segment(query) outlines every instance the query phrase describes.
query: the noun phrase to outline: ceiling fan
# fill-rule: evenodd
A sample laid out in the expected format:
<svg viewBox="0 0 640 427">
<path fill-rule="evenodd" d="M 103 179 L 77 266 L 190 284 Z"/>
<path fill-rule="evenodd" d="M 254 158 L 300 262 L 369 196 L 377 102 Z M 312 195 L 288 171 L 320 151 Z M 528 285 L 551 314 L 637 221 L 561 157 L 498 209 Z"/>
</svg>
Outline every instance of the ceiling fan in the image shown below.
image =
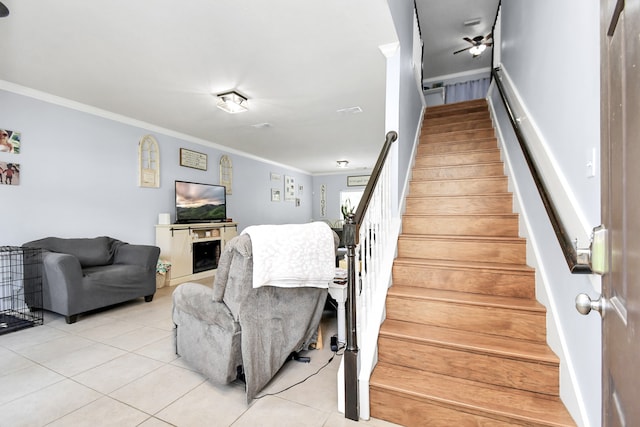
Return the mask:
<svg viewBox="0 0 640 427">
<path fill-rule="evenodd" d="M 484 36 L 480 35 L 476 36 L 472 39 L 468 37 L 464 37 L 463 39 L 471 44 L 469 47 L 453 52 L 454 55 L 465 51 L 469 50 L 471 54 L 474 58 L 480 56 L 488 46 L 492 46 L 492 33 L 487 34 L 489 35 Z"/>
<path fill-rule="evenodd" d="M 9 15 L 9 10 L 1 1 L 0 4 L 0 19 Z"/>
</svg>

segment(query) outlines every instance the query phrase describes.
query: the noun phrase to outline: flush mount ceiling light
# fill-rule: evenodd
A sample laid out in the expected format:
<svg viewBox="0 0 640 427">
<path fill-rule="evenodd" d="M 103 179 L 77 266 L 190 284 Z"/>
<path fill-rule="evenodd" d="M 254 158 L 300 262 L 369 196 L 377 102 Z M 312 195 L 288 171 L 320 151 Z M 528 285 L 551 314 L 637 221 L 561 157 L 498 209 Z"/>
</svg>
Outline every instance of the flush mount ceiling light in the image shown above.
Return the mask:
<svg viewBox="0 0 640 427">
<path fill-rule="evenodd" d="M 234 91 L 217 94 L 218 101 L 216 106 L 226 112 L 233 114 L 243 112 L 248 110 L 247 102 L 247 98 Z"/>
<path fill-rule="evenodd" d="M 338 160 L 336 163 L 338 168 L 345 168 L 347 167 L 349 162 L 346 160 Z"/>
</svg>

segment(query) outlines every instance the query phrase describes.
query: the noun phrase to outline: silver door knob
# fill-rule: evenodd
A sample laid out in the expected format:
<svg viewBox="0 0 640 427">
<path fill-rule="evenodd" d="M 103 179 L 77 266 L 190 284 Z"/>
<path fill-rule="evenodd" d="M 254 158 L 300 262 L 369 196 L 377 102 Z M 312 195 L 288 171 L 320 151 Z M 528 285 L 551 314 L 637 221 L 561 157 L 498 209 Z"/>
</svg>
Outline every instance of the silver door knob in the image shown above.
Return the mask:
<svg viewBox="0 0 640 427">
<path fill-rule="evenodd" d="M 592 310 L 596 311 L 602 315 L 603 306 L 603 302 L 601 296 L 594 300 L 591 299 L 590 296 L 585 293 L 582 293 L 576 296 L 575 302 L 576 308 L 579 313 L 583 315 L 588 315 Z"/>
</svg>

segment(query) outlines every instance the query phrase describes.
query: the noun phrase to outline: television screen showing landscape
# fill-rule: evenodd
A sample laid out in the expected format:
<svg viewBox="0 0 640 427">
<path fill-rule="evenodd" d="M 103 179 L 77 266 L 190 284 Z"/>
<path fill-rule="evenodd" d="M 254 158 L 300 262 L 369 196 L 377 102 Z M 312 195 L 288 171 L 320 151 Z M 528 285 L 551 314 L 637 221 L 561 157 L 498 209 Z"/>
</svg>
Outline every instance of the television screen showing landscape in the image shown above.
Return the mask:
<svg viewBox="0 0 640 427">
<path fill-rule="evenodd" d="M 226 219 L 226 204 L 225 187 L 223 186 L 176 181 L 176 222 L 199 222 L 222 221 Z"/>
</svg>

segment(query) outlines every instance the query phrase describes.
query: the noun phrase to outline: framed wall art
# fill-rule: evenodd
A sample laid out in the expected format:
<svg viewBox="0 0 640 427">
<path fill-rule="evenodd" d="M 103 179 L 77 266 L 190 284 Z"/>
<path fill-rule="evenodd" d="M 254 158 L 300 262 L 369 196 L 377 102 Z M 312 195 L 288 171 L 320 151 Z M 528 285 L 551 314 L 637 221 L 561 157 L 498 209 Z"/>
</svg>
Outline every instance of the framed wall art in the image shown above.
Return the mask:
<svg viewBox="0 0 640 427">
<path fill-rule="evenodd" d="M 285 176 L 285 193 L 284 200 L 287 201 L 295 201 L 296 197 L 296 191 L 295 178 L 294 178 L 290 176 Z"/>
<path fill-rule="evenodd" d="M 20 181 L 20 165 L 16 163 L 0 162 L 0 185 L 19 185 Z"/>
<path fill-rule="evenodd" d="M 19 154 L 20 152 L 21 137 L 21 133 L 16 131 L 5 129 L 0 129 L 0 152 Z"/>
<path fill-rule="evenodd" d="M 180 148 L 180 165 L 183 166 L 202 170 L 207 171 L 207 154 L 194 151 L 183 148 Z"/>
<path fill-rule="evenodd" d="M 348 176 L 347 179 L 347 186 L 351 187 L 352 186 L 366 186 L 370 178 L 370 175 L 360 175 L 358 176 Z"/>
</svg>

